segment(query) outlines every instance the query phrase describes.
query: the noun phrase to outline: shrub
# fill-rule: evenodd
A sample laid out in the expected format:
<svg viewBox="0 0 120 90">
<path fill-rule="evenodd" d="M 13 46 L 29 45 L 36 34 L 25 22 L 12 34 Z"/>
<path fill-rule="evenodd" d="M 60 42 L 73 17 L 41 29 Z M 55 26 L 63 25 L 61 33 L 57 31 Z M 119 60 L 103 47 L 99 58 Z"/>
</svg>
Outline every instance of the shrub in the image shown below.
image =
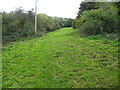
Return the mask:
<svg viewBox="0 0 120 90">
<path fill-rule="evenodd" d="M 66 19 L 55 17 L 51 17 L 44 14 L 40 14 L 36 15 L 38 16 L 37 28 L 37 32 L 35 35 L 34 28 L 34 19 L 35 15 L 33 11 L 33 9 L 29 11 L 24 11 L 24 9 L 20 8 L 16 9 L 16 10 L 9 13 L 3 12 L 2 14 L 3 18 L 2 18 L 3 20 L 2 25 L 3 29 L 2 27 L 2 32 L 3 38 L 2 36 L 3 43 L 11 42 L 14 41 L 18 40 L 22 38 L 29 37 L 42 36 L 47 32 L 49 32 L 59 28 L 67 26 L 71 26 L 72 19 Z"/>
<path fill-rule="evenodd" d="M 74 25 L 75 23 L 74 28 L 79 29 L 80 29 L 80 32 L 84 35 L 95 35 L 101 33 L 116 33 L 118 29 L 118 9 L 112 5 L 108 3 L 104 3 L 106 4 L 104 5 L 100 8 L 95 10 L 85 11 L 83 13 L 79 19 L 78 17 L 74 23 Z"/>
</svg>

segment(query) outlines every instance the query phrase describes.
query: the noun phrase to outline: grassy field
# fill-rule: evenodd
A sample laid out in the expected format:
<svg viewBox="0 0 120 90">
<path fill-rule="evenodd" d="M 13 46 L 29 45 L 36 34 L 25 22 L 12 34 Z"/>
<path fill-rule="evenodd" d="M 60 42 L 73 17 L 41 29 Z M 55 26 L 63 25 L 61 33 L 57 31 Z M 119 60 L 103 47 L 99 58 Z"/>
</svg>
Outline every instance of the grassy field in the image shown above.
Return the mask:
<svg viewBox="0 0 120 90">
<path fill-rule="evenodd" d="M 105 39 L 106 38 L 101 38 L 83 37 L 79 35 L 77 31 L 72 29 L 73 28 L 63 28 L 49 33 L 45 36 L 41 38 L 15 42 L 7 45 L 3 47 L 2 57 L 3 77 L 3 88 L 108 88 L 117 87 L 118 85 L 118 43 L 114 41 Z"/>
</svg>

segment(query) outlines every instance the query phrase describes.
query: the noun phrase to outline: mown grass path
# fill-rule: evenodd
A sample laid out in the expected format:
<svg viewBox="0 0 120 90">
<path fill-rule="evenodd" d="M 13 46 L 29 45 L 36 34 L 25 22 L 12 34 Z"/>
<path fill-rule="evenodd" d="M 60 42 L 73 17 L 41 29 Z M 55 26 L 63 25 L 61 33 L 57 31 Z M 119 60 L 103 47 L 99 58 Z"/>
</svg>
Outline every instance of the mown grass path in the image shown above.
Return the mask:
<svg viewBox="0 0 120 90">
<path fill-rule="evenodd" d="M 57 30 L 53 32 L 48 33 L 47 36 L 40 38 L 29 40 L 23 41 L 19 41 L 12 44 L 8 44 L 8 45 L 3 47 L 3 54 L 2 58 L 3 66 L 2 71 L 3 69 L 3 88 L 9 88 L 41 88 L 39 87 L 46 88 L 86 88 L 93 87 L 91 88 L 100 87 L 117 87 L 118 85 L 118 54 L 117 56 L 118 48 L 118 43 L 116 42 L 104 39 L 98 39 L 86 37 L 82 37 L 78 34 L 76 30 L 74 30 L 71 28 L 62 28 L 64 29 Z"/>
</svg>

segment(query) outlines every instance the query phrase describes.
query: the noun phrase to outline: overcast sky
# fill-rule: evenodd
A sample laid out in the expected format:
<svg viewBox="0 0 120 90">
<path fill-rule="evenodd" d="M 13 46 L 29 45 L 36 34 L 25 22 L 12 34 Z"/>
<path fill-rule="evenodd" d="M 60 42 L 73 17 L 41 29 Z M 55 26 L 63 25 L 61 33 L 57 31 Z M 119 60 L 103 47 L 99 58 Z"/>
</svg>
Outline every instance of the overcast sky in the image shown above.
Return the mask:
<svg viewBox="0 0 120 90">
<path fill-rule="evenodd" d="M 54 16 L 66 18 L 76 18 L 77 13 L 80 6 L 80 3 L 84 0 L 38 0 L 38 8 L 37 12 L 39 13 L 43 13 L 48 15 L 50 16 Z M 15 8 L 23 7 L 25 10 L 30 10 L 35 7 L 35 1 L 37 0 L 0 0 L 0 12 L 1 10 L 3 11 L 7 11 L 7 12 L 15 10 Z"/>
</svg>

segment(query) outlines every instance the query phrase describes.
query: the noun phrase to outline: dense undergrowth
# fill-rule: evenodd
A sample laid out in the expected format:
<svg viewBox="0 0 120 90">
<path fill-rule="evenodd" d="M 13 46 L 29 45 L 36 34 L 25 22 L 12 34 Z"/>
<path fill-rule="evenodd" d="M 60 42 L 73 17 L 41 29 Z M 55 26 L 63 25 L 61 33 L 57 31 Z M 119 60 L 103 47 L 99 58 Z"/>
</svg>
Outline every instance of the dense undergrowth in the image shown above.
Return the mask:
<svg viewBox="0 0 120 90">
<path fill-rule="evenodd" d="M 20 40 L 22 38 L 26 38 L 38 36 L 40 37 L 44 35 L 45 33 L 56 30 L 57 29 L 65 27 L 71 27 L 73 19 L 67 18 L 52 17 L 45 14 L 38 14 L 37 17 L 37 32 L 35 35 L 35 29 L 34 31 L 35 25 L 35 14 L 33 10 L 34 9 L 27 11 L 26 11 L 22 8 L 18 8 L 14 11 L 12 11 L 8 13 L 9 12 L 2 12 L 2 40 L 3 44 L 7 44 L 6 43 Z"/>
<path fill-rule="evenodd" d="M 79 30 L 81 35 L 88 36 L 102 34 L 110 33 L 109 34 L 113 33 L 114 34 L 118 34 L 119 30 L 118 25 L 119 27 L 119 18 L 120 2 L 115 3 L 113 2 L 82 2 L 80 5 L 80 6 L 77 18 L 75 19 L 73 23 L 73 27 L 74 29 L 78 29 Z"/>
</svg>

